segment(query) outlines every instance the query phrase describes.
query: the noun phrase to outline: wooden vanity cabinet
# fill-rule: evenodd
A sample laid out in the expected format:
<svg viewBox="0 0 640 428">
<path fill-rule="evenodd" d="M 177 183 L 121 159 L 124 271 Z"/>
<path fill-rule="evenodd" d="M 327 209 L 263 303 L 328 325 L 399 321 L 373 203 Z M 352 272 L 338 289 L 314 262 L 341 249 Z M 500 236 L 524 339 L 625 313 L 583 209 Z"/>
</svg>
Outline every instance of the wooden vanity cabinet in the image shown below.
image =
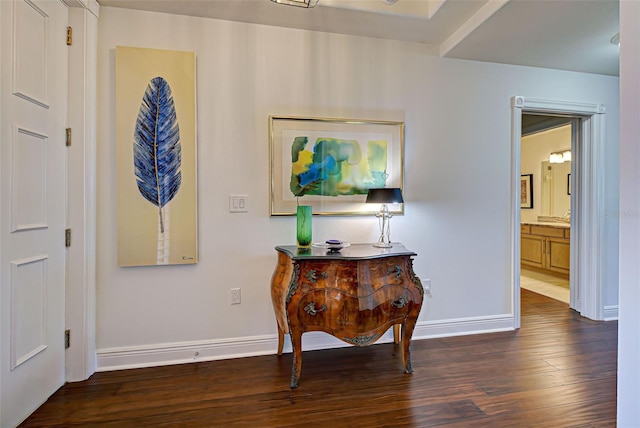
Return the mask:
<svg viewBox="0 0 640 428">
<path fill-rule="evenodd" d="M 521 227 L 521 267 L 553 275 L 564 278 L 569 278 L 570 268 L 570 229 L 563 227 L 555 227 L 551 226 L 522 224 Z"/>
<path fill-rule="evenodd" d="M 407 373 L 412 373 L 409 347 L 411 338 L 421 307 L 424 293 L 420 281 L 413 272 L 412 259 L 416 254 L 407 250 L 400 244 L 394 243 L 392 248 L 386 249 L 375 248 L 370 244 L 356 244 L 335 253 L 324 249 L 299 250 L 294 246 L 277 246 L 278 260 L 271 282 L 272 301 L 278 325 L 278 355 L 282 355 L 284 334 L 290 333 L 294 355 L 292 371 L 291 388 L 297 388 L 302 366 L 302 333 L 309 331 L 324 331 L 343 341 L 356 346 L 367 346 L 376 342 L 390 327 L 394 327 L 394 339 L 401 332 L 400 349 L 404 368 Z"/>
</svg>

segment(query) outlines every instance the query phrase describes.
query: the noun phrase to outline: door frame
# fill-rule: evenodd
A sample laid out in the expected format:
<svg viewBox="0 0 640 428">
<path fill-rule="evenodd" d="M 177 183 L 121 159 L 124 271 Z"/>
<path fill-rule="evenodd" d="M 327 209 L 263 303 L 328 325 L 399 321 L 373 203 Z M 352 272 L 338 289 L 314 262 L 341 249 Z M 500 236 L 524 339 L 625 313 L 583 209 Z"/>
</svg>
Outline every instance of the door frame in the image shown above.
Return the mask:
<svg viewBox="0 0 640 428">
<path fill-rule="evenodd" d="M 70 330 L 70 346 L 66 351 L 65 365 L 67 382 L 87 380 L 97 369 L 96 349 L 96 150 L 97 132 L 96 128 L 97 108 L 97 51 L 99 4 L 94 0 L 69 3 L 69 24 L 73 29 L 73 41 L 69 48 L 69 76 L 68 125 L 72 131 L 72 141 L 67 153 L 68 177 L 67 202 L 67 226 L 72 232 L 71 246 L 67 250 L 66 315 L 66 329 Z"/>
<path fill-rule="evenodd" d="M 557 114 L 579 118 L 579 126 L 572 127 L 572 178 L 571 221 L 570 286 L 571 300 L 570 307 L 589 319 L 604 320 L 602 272 L 603 268 L 604 228 L 603 224 L 604 208 L 604 123 L 605 107 L 601 104 L 595 104 L 514 96 L 511 100 L 512 118 L 511 153 L 511 221 L 512 309 L 515 330 L 519 328 L 521 312 L 520 303 L 520 191 L 522 113 Z"/>
</svg>

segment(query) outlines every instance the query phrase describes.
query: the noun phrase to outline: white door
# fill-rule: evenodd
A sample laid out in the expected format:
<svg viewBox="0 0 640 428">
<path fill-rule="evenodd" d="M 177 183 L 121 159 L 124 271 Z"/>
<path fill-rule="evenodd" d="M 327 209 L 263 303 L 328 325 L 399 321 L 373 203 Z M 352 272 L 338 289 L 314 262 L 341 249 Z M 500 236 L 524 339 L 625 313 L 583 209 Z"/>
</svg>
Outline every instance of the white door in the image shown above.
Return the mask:
<svg viewBox="0 0 640 428">
<path fill-rule="evenodd" d="M 1 0 L 0 5 L 1 56 L 0 167 L 0 421 L 0 427 L 14 427 L 47 400 L 65 381 L 65 353 L 64 348 L 65 294 L 66 152 L 64 135 L 67 118 L 67 77 L 68 71 L 66 37 L 68 9 L 60 0 Z"/>
</svg>

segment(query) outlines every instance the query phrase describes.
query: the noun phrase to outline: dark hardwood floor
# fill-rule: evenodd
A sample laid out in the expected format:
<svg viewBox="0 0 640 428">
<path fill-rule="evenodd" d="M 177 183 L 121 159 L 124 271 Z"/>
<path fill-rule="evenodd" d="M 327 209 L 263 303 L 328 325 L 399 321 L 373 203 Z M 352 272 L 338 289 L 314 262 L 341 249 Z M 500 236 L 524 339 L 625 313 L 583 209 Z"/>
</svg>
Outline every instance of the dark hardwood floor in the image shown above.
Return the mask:
<svg viewBox="0 0 640 428">
<path fill-rule="evenodd" d="M 413 375 L 403 374 L 399 350 L 391 343 L 362 348 L 354 347 L 303 353 L 304 364 L 299 389 L 289 390 L 292 354 L 275 355 L 151 368 L 97 373 L 86 381 L 64 385 L 20 427 L 163 427 L 367 427 L 573 427 L 616 427 L 617 322 L 595 322 L 580 317 L 565 304 L 522 289 L 522 326 L 519 331 L 414 341 L 412 345 Z"/>
</svg>

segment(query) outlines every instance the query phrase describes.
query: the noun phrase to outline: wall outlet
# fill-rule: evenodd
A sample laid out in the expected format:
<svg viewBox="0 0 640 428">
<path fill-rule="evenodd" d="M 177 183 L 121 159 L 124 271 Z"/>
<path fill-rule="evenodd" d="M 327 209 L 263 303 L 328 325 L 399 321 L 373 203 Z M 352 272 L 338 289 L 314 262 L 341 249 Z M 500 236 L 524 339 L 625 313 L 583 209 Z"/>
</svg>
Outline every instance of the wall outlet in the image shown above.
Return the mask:
<svg viewBox="0 0 640 428">
<path fill-rule="evenodd" d="M 431 296 L 431 279 L 423 279 L 421 280 L 424 292 L 428 295 Z"/>
<path fill-rule="evenodd" d="M 241 303 L 241 289 L 239 288 L 231 288 L 230 291 L 231 299 L 231 303 L 232 305 L 236 305 Z"/>
</svg>

